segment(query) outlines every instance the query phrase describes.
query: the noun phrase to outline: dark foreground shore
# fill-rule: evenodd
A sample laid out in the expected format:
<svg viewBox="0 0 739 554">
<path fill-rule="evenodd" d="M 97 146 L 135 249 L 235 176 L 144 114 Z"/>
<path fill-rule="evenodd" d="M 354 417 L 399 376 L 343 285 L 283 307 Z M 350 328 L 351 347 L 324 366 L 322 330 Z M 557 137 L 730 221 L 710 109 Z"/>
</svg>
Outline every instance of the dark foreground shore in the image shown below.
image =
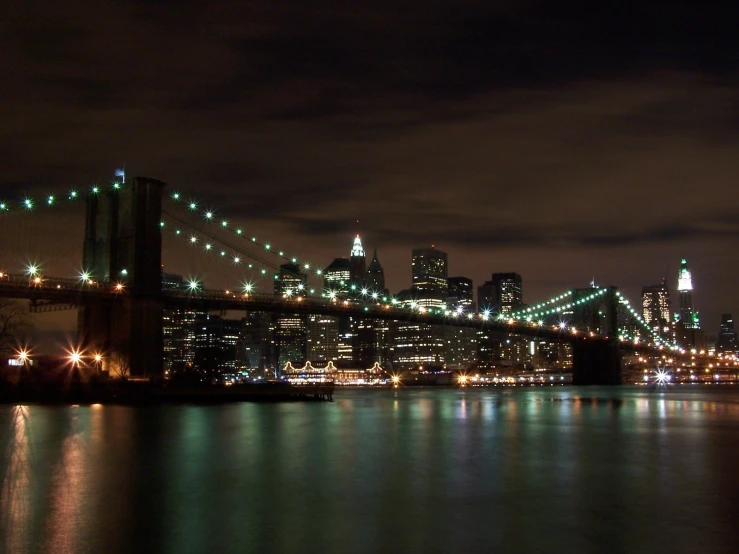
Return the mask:
<svg viewBox="0 0 739 554">
<path fill-rule="evenodd" d="M 177 385 L 163 382 L 159 383 L 113 380 L 97 382 L 40 383 L 28 382 L 11 383 L 7 382 L 0 383 L 0 403 L 71 404 L 111 404 L 132 405 L 178 403 L 213 404 L 248 401 L 255 402 L 315 401 L 333 401 L 334 384 L 296 386 L 280 381 L 259 383 L 235 384 L 230 386 L 216 385 Z"/>
</svg>

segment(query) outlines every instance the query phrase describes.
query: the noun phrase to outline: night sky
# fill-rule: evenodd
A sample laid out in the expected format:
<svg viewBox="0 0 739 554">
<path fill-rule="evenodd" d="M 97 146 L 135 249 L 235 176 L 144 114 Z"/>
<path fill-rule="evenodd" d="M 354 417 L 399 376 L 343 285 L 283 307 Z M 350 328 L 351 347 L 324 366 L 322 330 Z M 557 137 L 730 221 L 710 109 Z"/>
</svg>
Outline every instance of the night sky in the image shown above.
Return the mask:
<svg viewBox="0 0 739 554">
<path fill-rule="evenodd" d="M 232 2 L 17 2 L 0 13 L 0 187 L 6 191 L 35 193 L 110 179 L 123 162 L 130 174 L 145 175 L 206 199 L 246 229 L 322 266 L 350 251 L 353 234 L 360 232 L 369 255 L 376 246 L 393 293 L 410 285 L 410 248 L 432 245 L 449 253 L 450 275 L 466 275 L 480 285 L 493 271 L 516 271 L 523 275 L 526 303 L 592 281 L 621 286 L 632 300 L 638 300 L 642 285 L 657 283 L 665 275 L 675 289 L 680 256 L 686 256 L 693 271 L 696 305 L 707 333 L 716 334 L 722 311 L 738 315 L 739 176 L 739 53 L 734 16 L 694 2 L 692 6 L 660 2 L 553 2 L 513 1 L 318 2 L 256 1 Z"/>
</svg>

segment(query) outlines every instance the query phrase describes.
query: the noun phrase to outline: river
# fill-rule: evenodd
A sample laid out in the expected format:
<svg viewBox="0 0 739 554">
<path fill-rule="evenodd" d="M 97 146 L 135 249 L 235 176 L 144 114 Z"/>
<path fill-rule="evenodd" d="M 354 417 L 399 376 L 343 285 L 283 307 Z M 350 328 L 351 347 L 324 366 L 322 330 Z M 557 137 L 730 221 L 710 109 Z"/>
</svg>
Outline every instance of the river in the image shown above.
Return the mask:
<svg viewBox="0 0 739 554">
<path fill-rule="evenodd" d="M 0 406 L 0 553 L 111 553 L 126 552 L 189 553 L 314 552 L 318 553 L 581 552 L 736 552 L 739 505 L 739 387 L 674 385 L 667 388 L 628 387 L 612 388 L 540 387 L 442 389 L 338 390 L 333 403 L 228 404 L 217 406 Z"/>
</svg>

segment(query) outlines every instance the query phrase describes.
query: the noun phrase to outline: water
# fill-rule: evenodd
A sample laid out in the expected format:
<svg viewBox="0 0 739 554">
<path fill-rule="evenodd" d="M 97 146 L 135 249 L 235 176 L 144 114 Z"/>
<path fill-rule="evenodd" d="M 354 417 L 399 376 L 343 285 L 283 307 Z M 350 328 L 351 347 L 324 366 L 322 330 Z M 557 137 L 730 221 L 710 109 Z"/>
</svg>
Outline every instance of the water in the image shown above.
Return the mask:
<svg viewBox="0 0 739 554">
<path fill-rule="evenodd" d="M 218 406 L 108 407 L 0 407 L 0 551 L 9 553 L 136 552 L 178 553 L 315 552 L 325 553 L 374 552 L 736 552 L 736 517 L 739 510 L 739 388 L 674 386 L 665 392 L 648 388 L 404 389 L 397 391 L 339 391 L 335 403 L 237 404 Z"/>
</svg>

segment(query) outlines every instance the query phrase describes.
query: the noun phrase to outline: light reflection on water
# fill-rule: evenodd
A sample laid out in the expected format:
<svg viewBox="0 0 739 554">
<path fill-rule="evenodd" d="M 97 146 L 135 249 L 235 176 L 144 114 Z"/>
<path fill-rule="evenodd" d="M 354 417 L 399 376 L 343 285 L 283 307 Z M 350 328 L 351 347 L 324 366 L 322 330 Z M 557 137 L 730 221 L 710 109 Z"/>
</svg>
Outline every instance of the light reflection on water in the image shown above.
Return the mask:
<svg viewBox="0 0 739 554">
<path fill-rule="evenodd" d="M 488 551 L 721 552 L 733 549 L 739 446 L 734 438 L 739 420 L 739 389 L 720 387 L 585 389 L 557 387 L 522 389 L 401 389 L 380 391 L 341 391 L 336 403 L 248 404 L 152 407 L 0 407 L 0 552 L 469 552 Z"/>
</svg>

